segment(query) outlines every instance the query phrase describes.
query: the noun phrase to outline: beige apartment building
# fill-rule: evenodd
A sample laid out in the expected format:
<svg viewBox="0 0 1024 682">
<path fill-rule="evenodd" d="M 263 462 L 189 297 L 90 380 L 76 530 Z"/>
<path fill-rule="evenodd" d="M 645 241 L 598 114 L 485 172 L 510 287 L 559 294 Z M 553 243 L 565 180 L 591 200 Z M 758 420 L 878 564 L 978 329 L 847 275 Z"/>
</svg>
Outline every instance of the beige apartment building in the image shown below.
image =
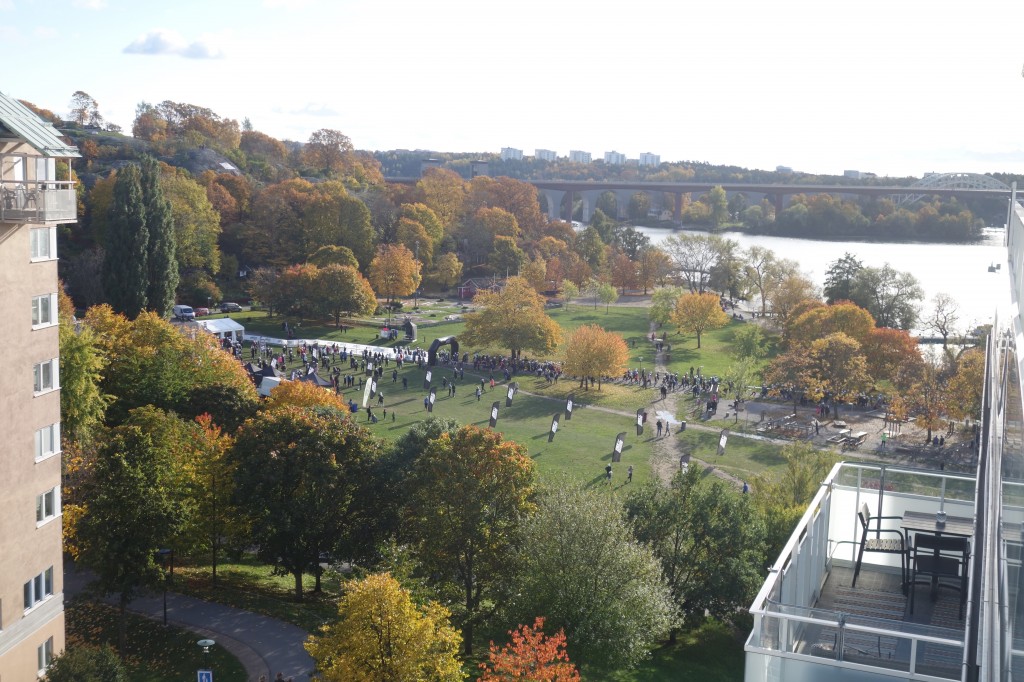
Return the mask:
<svg viewBox="0 0 1024 682">
<path fill-rule="evenodd" d="M 16 100 L 0 92 L 0 327 L 7 354 L 0 377 L 0 590 L 0 682 L 21 682 L 42 676 L 51 659 L 64 648 L 61 506 L 60 387 L 57 299 L 58 282 L 56 240 L 57 225 L 76 221 L 76 203 L 73 183 L 57 178 L 57 160 L 79 156 L 76 149 L 61 140 L 58 132 Z"/>
</svg>

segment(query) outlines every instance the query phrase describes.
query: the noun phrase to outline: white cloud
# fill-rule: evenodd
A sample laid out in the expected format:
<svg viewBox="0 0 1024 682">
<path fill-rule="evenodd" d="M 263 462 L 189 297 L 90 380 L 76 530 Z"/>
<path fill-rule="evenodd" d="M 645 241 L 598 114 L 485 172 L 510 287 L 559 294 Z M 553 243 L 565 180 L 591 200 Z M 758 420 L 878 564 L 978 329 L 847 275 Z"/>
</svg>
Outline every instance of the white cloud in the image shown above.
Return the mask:
<svg viewBox="0 0 1024 682">
<path fill-rule="evenodd" d="M 72 0 L 72 6 L 77 8 L 93 10 L 99 10 L 107 8 L 107 0 Z"/>
<path fill-rule="evenodd" d="M 123 52 L 130 54 L 163 55 L 176 55 L 192 59 L 219 59 L 224 57 L 224 52 L 212 39 L 205 37 L 195 41 L 188 42 L 176 31 L 164 29 L 156 29 L 140 36 L 130 44 L 124 48 Z"/>
</svg>

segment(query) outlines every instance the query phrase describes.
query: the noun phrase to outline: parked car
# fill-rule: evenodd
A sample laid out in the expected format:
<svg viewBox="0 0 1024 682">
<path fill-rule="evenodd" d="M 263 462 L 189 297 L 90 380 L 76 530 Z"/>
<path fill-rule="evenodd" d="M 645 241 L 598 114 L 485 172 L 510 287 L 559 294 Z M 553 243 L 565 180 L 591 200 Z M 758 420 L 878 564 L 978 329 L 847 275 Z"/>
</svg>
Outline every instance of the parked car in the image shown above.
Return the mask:
<svg viewBox="0 0 1024 682">
<path fill-rule="evenodd" d="M 211 314 L 209 308 L 203 307 L 198 307 L 193 309 L 195 316 L 199 317 L 202 316 L 207 316 Z"/>
<path fill-rule="evenodd" d="M 225 313 L 234 312 L 240 312 L 243 310 L 241 305 L 237 303 L 231 302 L 225 302 L 220 304 L 220 311 Z"/>
</svg>

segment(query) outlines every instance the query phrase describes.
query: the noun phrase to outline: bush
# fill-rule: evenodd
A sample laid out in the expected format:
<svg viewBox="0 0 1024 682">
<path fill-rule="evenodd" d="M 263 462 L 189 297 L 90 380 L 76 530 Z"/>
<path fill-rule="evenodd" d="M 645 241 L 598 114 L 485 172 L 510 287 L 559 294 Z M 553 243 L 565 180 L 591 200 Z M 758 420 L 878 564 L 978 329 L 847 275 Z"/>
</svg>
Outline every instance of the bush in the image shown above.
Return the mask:
<svg viewBox="0 0 1024 682">
<path fill-rule="evenodd" d="M 402 309 L 404 305 L 402 301 L 394 300 L 396 301 L 391 302 L 390 307 L 393 310 L 398 310 Z"/>
<path fill-rule="evenodd" d="M 47 682 L 128 682 L 127 675 L 120 660 L 112 648 L 108 646 L 98 647 L 82 645 L 66 650 L 55 658 L 47 671 L 46 678 Z"/>
</svg>

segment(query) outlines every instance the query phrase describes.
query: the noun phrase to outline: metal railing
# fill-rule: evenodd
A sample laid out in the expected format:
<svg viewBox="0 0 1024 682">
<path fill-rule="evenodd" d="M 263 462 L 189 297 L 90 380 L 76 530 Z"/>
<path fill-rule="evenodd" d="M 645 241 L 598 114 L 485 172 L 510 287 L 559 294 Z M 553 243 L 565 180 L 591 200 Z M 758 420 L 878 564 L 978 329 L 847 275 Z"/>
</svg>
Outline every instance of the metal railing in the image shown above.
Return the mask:
<svg viewBox="0 0 1024 682">
<path fill-rule="evenodd" d="M 77 220 L 77 199 L 74 187 L 75 183 L 71 181 L 0 181 L 0 221 L 6 222 L 25 223 L 73 222 Z"/>
</svg>

